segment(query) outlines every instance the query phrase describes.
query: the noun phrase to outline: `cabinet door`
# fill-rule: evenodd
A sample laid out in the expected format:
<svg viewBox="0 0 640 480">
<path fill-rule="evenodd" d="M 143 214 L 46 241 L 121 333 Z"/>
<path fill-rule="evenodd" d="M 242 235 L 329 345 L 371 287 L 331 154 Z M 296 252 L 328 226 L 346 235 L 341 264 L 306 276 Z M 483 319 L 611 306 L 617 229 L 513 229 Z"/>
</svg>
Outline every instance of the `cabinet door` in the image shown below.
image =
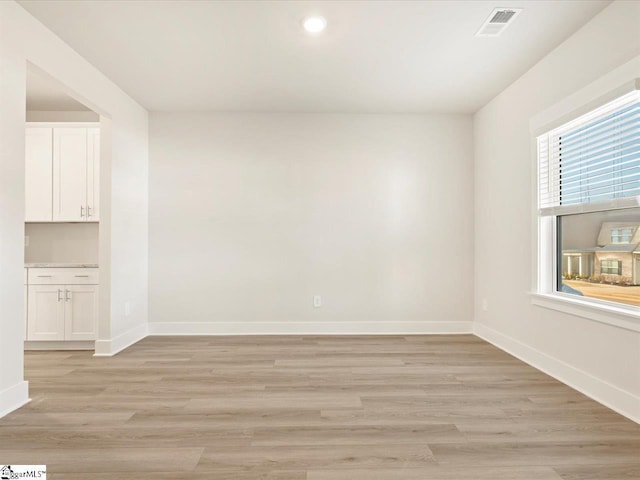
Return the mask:
<svg viewBox="0 0 640 480">
<path fill-rule="evenodd" d="M 51 341 L 64 340 L 65 334 L 64 302 L 63 298 L 64 292 L 64 286 L 56 285 L 35 285 L 29 286 L 28 301 L 27 328 L 27 340 L 47 340 Z"/>
<path fill-rule="evenodd" d="M 98 285 L 67 285 L 65 288 L 65 340 L 94 340 L 96 336 L 97 317 L 98 307 Z"/>
<path fill-rule="evenodd" d="M 99 212 L 100 180 L 100 128 L 89 128 L 87 131 L 87 221 L 99 221 Z"/>
<path fill-rule="evenodd" d="M 30 222 L 52 221 L 52 206 L 53 166 L 52 153 L 53 149 L 52 128 L 40 127 L 27 127 L 25 135 L 25 221 Z"/>
<path fill-rule="evenodd" d="M 87 128 L 53 128 L 53 221 L 68 221 L 73 222 L 86 220 L 87 195 Z"/>
</svg>

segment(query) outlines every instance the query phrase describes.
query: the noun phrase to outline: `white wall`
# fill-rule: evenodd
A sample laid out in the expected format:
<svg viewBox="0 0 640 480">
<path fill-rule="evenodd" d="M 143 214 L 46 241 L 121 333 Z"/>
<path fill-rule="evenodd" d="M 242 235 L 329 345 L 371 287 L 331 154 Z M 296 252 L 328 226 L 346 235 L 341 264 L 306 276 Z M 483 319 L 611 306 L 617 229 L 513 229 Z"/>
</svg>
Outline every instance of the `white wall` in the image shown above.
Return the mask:
<svg viewBox="0 0 640 480">
<path fill-rule="evenodd" d="M 100 340 L 95 346 L 106 354 L 135 337 L 129 332 L 140 333 L 146 329 L 147 309 L 147 217 L 148 122 L 147 112 L 125 94 L 120 89 L 13 1 L 1 1 L 0 6 L 0 416 L 27 401 L 27 383 L 23 379 L 23 305 L 24 167 L 24 131 L 26 96 L 26 69 L 29 62 L 61 82 L 75 98 L 95 111 L 110 118 L 105 138 L 112 138 L 103 151 L 101 178 L 101 250 L 101 283 L 101 300 L 108 304 L 105 310 L 111 312 L 108 318 L 101 317 Z M 132 305 L 132 316 L 124 318 L 124 303 L 128 299 Z"/>
<path fill-rule="evenodd" d="M 150 331 L 163 333 L 400 332 L 470 331 L 472 314 L 473 248 L 473 206 L 472 125 L 470 116 L 437 115 L 209 114 L 152 113 L 150 119 Z M 316 293 L 323 296 L 323 307 L 314 309 L 311 300 Z"/>
<path fill-rule="evenodd" d="M 640 419 L 640 334 L 624 329 L 532 305 L 529 293 L 532 289 L 532 255 L 535 238 L 532 217 L 533 208 L 533 163 L 530 119 L 585 87 L 585 92 L 571 99 L 576 105 L 594 95 L 601 94 L 640 74 L 640 3 L 621 1 L 612 4 L 476 114 L 474 121 L 475 175 L 475 331 L 494 342 L 629 416 Z M 481 309 L 483 298 L 488 301 L 488 311 Z"/>
<path fill-rule="evenodd" d="M 86 222 L 88 223 L 29 223 L 25 225 L 25 235 L 29 240 L 24 249 L 24 257 L 25 263 L 76 263 L 99 264 L 99 224 Z"/>
</svg>

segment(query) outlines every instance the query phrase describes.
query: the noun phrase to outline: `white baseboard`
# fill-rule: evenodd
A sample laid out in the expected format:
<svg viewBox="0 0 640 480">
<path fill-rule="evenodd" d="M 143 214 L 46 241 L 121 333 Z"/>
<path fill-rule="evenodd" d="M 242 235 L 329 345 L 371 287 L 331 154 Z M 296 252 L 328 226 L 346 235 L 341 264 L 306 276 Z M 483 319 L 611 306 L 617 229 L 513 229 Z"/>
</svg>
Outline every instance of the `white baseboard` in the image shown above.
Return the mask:
<svg viewBox="0 0 640 480">
<path fill-rule="evenodd" d="M 95 341 L 24 341 L 24 347 L 25 351 L 50 350 L 93 350 L 95 345 Z"/>
<path fill-rule="evenodd" d="M 1 391 L 0 392 L 0 418 L 23 406 L 31 400 L 28 396 L 28 381 L 22 381 L 14 385 Z"/>
<path fill-rule="evenodd" d="M 640 424 L 640 398 L 627 391 L 622 389 L 549 355 L 527 345 L 511 337 L 505 335 L 478 322 L 474 322 L 473 326 L 475 335 L 547 374 L 609 408 Z"/>
<path fill-rule="evenodd" d="M 472 322 L 455 322 L 445 321 L 421 322 L 401 321 L 399 322 L 256 322 L 204 322 L 200 323 L 192 322 L 149 322 L 149 335 L 303 335 L 341 335 L 358 334 L 371 335 L 436 334 L 472 334 Z"/>
<path fill-rule="evenodd" d="M 99 340 L 95 341 L 95 352 L 94 356 L 112 356 L 143 339 L 149 334 L 148 325 L 145 323 L 129 330 L 110 340 Z"/>
</svg>

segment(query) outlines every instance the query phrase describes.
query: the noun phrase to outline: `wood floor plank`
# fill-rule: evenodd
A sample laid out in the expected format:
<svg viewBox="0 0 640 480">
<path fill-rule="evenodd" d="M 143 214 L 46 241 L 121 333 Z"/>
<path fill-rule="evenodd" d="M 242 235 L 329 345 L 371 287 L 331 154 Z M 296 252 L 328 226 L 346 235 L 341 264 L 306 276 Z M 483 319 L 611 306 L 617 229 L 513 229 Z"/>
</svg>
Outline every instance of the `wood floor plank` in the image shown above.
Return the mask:
<svg viewBox="0 0 640 480">
<path fill-rule="evenodd" d="M 196 469 L 197 472 L 216 470 L 235 467 L 240 469 L 261 471 L 276 465 L 282 470 L 353 468 L 376 468 L 386 466 L 390 468 L 416 468 L 435 463 L 433 456 L 427 445 L 340 445 L 304 446 L 281 446 L 273 447 L 253 446 L 249 449 L 230 448 L 206 449 L 203 453 Z"/>
<path fill-rule="evenodd" d="M 231 404 L 235 410 L 275 409 L 290 410 L 317 410 L 324 407 L 333 408 L 362 408 L 360 397 L 352 394 L 316 394 L 263 392 L 259 393 L 236 395 L 232 398 L 201 398 L 189 400 L 185 408 L 186 413 L 195 412 L 210 413 L 222 410 L 227 410 Z"/>
<path fill-rule="evenodd" d="M 118 480 L 128 475 L 139 479 L 328 480 L 626 480 L 640 478 L 640 426 L 472 335 L 404 336 L 295 336 L 149 337 L 111 358 L 92 357 L 91 352 L 28 352 L 25 356 L 25 374 L 30 383 L 31 403 L 0 420 L 0 463 L 48 464 L 48 475 L 55 480 Z"/>
<path fill-rule="evenodd" d="M 563 480 L 635 480 L 640 479 L 640 465 L 635 462 L 632 464 L 612 465 L 608 464 L 602 465 L 590 465 L 586 466 L 582 465 L 574 466 L 558 467 L 554 469 Z"/>
<path fill-rule="evenodd" d="M 5 426 L 0 429 L 2 435 L 11 436 L 11 449 L 32 449 L 36 448 L 55 449 L 101 448 L 146 447 L 201 447 L 205 445 L 210 447 L 229 446 L 250 446 L 252 439 L 252 429 L 224 428 L 215 425 L 205 425 L 201 423 L 197 425 L 190 425 L 180 428 L 174 426 L 171 430 L 171 435 L 167 435 L 166 427 L 161 425 L 147 426 L 142 426 L 134 424 L 101 426 L 81 429 L 74 425 L 60 426 L 14 426 Z"/>
<path fill-rule="evenodd" d="M 602 464 L 614 465 L 619 464 L 632 464 L 639 461 L 640 439 L 625 441 L 589 442 L 531 442 L 485 443 L 431 444 L 431 448 L 436 459 L 439 464 L 484 466 L 493 465 L 518 466 L 541 465 L 552 466 Z"/>
<path fill-rule="evenodd" d="M 370 480 L 561 480 L 561 476 L 550 467 L 455 467 L 434 465 L 429 467 L 417 469 L 413 468 L 395 469 L 381 468 L 375 469 L 339 470 L 312 470 L 308 472 L 307 480 L 351 480 L 355 479 Z"/>
<path fill-rule="evenodd" d="M 76 448 L 71 450 L 61 449 L 0 449 L 0 464 L 41 464 L 45 465 L 54 472 L 135 472 L 143 471 L 152 472 L 170 472 L 193 471 L 202 454 L 204 448 L 113 448 L 91 449 Z"/>
<path fill-rule="evenodd" d="M 626 422 L 622 421 L 610 423 L 574 423 L 567 420 L 558 423 L 540 424 L 525 424 L 512 422 L 506 420 L 490 424 L 456 422 L 456 427 L 470 443 L 502 443 L 515 441 L 520 442 L 587 442 L 595 439 L 602 441 L 627 440 L 631 438 L 640 436 L 640 426 L 630 421 Z"/>
<path fill-rule="evenodd" d="M 68 412 L 58 413 L 29 411 L 28 407 L 19 410 L 19 411 L 0 420 L 0 426 L 13 425 L 74 425 L 81 426 L 104 425 L 117 425 L 122 424 L 128 420 L 134 415 L 135 411 L 97 412 Z"/>
<path fill-rule="evenodd" d="M 384 427 L 380 426 L 320 426 L 255 428 L 250 445 L 259 446 L 275 446 L 346 445 L 390 445 L 407 444 L 460 442 L 464 440 L 464 437 L 453 424 L 432 424 L 434 425 Z"/>
<path fill-rule="evenodd" d="M 135 472 L 135 477 L 128 477 L 137 480 L 224 480 L 306 480 L 308 475 L 305 470 L 293 471 L 281 471 L 268 469 L 263 471 L 249 470 L 249 471 L 237 468 L 227 468 L 213 471 L 199 472 Z M 86 473 L 55 473 L 51 475 L 47 474 L 47 480 L 123 480 L 123 474 L 119 472 L 117 473 L 100 473 L 92 472 L 89 477 Z M 547 480 L 546 478 L 535 480 Z"/>
</svg>

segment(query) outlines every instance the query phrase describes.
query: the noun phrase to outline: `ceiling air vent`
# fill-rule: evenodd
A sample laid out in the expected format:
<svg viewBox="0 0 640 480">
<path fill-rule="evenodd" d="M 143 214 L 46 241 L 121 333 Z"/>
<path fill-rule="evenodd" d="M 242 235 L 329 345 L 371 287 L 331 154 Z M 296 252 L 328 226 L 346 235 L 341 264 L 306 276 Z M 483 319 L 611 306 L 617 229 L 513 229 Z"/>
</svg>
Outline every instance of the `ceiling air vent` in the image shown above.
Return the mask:
<svg viewBox="0 0 640 480">
<path fill-rule="evenodd" d="M 476 36 L 485 37 L 494 37 L 500 35 L 513 21 L 522 10 L 517 8 L 497 8 L 492 12 L 476 34 Z"/>
</svg>

